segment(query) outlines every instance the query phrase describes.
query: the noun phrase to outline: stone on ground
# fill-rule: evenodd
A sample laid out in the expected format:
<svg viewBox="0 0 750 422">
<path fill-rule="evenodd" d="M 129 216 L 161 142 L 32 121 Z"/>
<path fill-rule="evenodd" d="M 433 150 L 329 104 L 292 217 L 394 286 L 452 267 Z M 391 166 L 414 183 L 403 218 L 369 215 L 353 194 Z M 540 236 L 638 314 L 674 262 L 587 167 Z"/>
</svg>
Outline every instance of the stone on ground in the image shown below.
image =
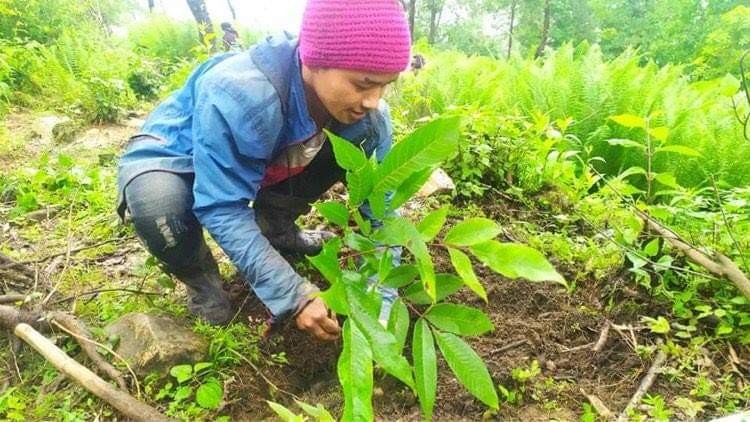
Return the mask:
<svg viewBox="0 0 750 422">
<path fill-rule="evenodd" d="M 153 372 L 167 374 L 172 366 L 203 361 L 206 355 L 207 346 L 204 340 L 185 325 L 170 317 L 164 316 L 157 316 L 140 313 L 131 313 L 123 316 L 116 321 L 104 328 L 110 338 L 115 337 L 119 338 L 119 343 L 114 351 L 127 360 L 135 372 L 140 376 Z"/>
</svg>

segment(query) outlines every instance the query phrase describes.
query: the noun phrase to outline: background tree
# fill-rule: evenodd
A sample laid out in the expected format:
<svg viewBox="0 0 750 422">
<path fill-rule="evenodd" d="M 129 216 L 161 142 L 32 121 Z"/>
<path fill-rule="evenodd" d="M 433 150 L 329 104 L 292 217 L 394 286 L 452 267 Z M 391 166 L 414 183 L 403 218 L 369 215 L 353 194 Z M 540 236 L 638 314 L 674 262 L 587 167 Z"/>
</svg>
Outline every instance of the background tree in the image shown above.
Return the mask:
<svg viewBox="0 0 750 422">
<path fill-rule="evenodd" d="M 187 0 L 188 5 L 198 25 L 200 39 L 204 45 L 209 41 L 213 47 L 215 43 L 214 31 L 212 23 L 204 0 Z"/>
</svg>

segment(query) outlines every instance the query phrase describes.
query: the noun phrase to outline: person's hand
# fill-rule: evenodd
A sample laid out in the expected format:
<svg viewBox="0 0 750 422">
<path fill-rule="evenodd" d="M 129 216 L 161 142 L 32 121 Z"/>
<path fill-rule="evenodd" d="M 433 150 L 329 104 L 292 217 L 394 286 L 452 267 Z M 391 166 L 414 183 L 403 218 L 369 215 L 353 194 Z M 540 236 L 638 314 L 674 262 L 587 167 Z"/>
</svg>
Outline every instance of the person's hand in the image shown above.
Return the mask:
<svg viewBox="0 0 750 422">
<path fill-rule="evenodd" d="M 322 299 L 317 297 L 312 300 L 300 311 L 296 317 L 296 324 L 299 329 L 307 332 L 322 340 L 332 341 L 339 337 L 341 330 L 337 320 L 329 314 L 329 311 Z"/>
</svg>

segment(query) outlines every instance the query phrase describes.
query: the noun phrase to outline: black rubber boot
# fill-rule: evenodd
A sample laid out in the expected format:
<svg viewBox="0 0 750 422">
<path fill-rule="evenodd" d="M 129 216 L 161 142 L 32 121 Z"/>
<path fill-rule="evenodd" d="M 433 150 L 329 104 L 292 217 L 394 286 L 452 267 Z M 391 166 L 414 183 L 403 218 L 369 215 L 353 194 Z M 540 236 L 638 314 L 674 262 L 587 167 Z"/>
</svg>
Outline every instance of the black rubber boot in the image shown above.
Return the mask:
<svg viewBox="0 0 750 422">
<path fill-rule="evenodd" d="M 295 220 L 301 215 L 308 213 L 311 209 L 309 199 L 285 195 L 267 191 L 261 191 L 256 200 L 254 206 L 256 214 L 256 220 L 262 232 L 276 249 L 283 253 L 288 253 L 310 255 L 317 255 L 322 249 L 323 243 L 334 236 L 333 232 L 316 230 L 302 230 L 295 224 Z"/>
<path fill-rule="evenodd" d="M 235 312 L 227 294 L 222 287 L 223 283 L 216 262 L 205 244 L 201 248 L 198 266 L 190 271 L 183 273 L 174 273 L 177 279 L 186 285 L 187 295 L 187 308 L 193 315 L 201 317 L 213 325 L 225 325 L 231 320 Z"/>
</svg>

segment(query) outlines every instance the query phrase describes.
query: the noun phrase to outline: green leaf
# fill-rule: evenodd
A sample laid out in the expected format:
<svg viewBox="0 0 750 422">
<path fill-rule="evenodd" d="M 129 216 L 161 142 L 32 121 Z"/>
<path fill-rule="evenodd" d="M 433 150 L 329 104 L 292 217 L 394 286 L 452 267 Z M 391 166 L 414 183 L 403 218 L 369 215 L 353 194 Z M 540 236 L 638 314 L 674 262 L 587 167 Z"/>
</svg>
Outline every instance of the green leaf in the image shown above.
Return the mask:
<svg viewBox="0 0 750 422">
<path fill-rule="evenodd" d="M 356 171 L 351 171 L 346 174 L 347 188 L 349 195 L 348 202 L 351 207 L 356 207 L 363 203 L 367 197 L 371 194 L 374 181 L 374 165 L 368 160 L 363 167 Z"/>
<path fill-rule="evenodd" d="M 172 398 L 174 402 L 179 402 L 186 399 L 192 395 L 193 389 L 190 385 L 184 385 L 177 388 Z"/>
<path fill-rule="evenodd" d="M 173 366 L 170 370 L 170 375 L 176 378 L 179 385 L 186 381 L 192 378 L 193 373 L 193 369 L 192 365 L 188 364 L 179 365 Z"/>
<path fill-rule="evenodd" d="M 340 137 L 326 129 L 324 129 L 325 132 L 332 145 L 336 160 L 340 167 L 351 172 L 358 170 L 365 166 L 368 161 L 364 151 L 345 139 Z"/>
<path fill-rule="evenodd" d="M 476 257 L 496 272 L 510 278 L 524 278 L 531 281 L 551 281 L 566 284 L 564 279 L 540 252 L 526 245 L 514 243 L 500 243 L 496 241 L 489 241 L 472 246 L 471 250 Z"/>
<path fill-rule="evenodd" d="M 449 206 L 445 206 L 433 211 L 424 218 L 416 227 L 422 236 L 422 240 L 429 242 L 440 232 L 446 220 L 449 209 Z"/>
<path fill-rule="evenodd" d="M 477 336 L 493 330 L 494 326 L 488 317 L 480 310 L 462 305 L 446 303 L 440 303 L 431 307 L 424 317 L 439 329 L 464 336 Z"/>
<path fill-rule="evenodd" d="M 199 386 L 196 392 L 196 403 L 200 406 L 206 409 L 214 409 L 218 408 L 223 396 L 223 391 L 222 387 L 218 382 L 212 381 L 203 384 Z"/>
<path fill-rule="evenodd" d="M 485 218 L 469 218 L 454 226 L 447 234 L 444 240 L 445 243 L 456 246 L 469 246 L 487 241 L 496 237 L 501 231 L 500 227 L 492 220 Z"/>
<path fill-rule="evenodd" d="M 658 253 L 659 249 L 659 239 L 652 239 L 649 243 L 644 246 L 643 250 L 644 254 L 648 257 L 653 257 Z"/>
<path fill-rule="evenodd" d="M 648 326 L 651 332 L 659 334 L 664 334 L 668 333 L 671 329 L 669 321 L 662 316 L 660 316 L 656 319 L 648 317 L 643 317 L 642 319 Z"/>
<path fill-rule="evenodd" d="M 349 315 L 350 312 L 346 295 L 346 284 L 340 280 L 331 285 L 328 289 L 320 293 L 319 296 L 325 301 L 326 305 L 336 313 L 342 315 Z"/>
<path fill-rule="evenodd" d="M 437 119 L 419 128 L 395 145 L 391 151 L 387 154 L 375 173 L 373 192 L 386 192 L 395 190 L 406 180 L 415 173 L 429 167 L 435 166 L 457 154 L 460 121 L 458 117 L 451 117 Z"/>
<path fill-rule="evenodd" d="M 641 167 L 634 166 L 627 169 L 621 173 L 617 176 L 618 178 L 623 179 L 632 175 L 646 175 L 647 171 Z"/>
<path fill-rule="evenodd" d="M 271 408 L 279 417 L 283 422 L 304 422 L 305 418 L 301 415 L 294 414 L 293 412 L 284 406 L 275 402 L 267 400 L 267 403 Z"/>
<path fill-rule="evenodd" d="M 667 145 L 667 146 L 656 148 L 655 153 L 665 152 L 669 152 L 676 153 L 680 155 L 696 157 L 701 157 L 702 155 L 697 151 L 692 148 L 686 146 L 678 145 Z"/>
<path fill-rule="evenodd" d="M 414 238 L 420 238 L 420 235 L 416 227 L 410 221 L 403 217 L 397 216 L 387 218 L 383 221 L 383 225 L 373 234 L 372 239 L 381 244 L 395 246 L 406 246 L 409 241 Z"/>
<path fill-rule="evenodd" d="M 610 145 L 621 146 L 628 148 L 635 148 L 644 150 L 646 149 L 645 145 L 635 141 L 628 139 L 608 139 L 604 141 L 610 144 Z"/>
<path fill-rule="evenodd" d="M 372 191 L 368 197 L 367 201 L 370 206 L 373 216 L 378 219 L 384 219 L 387 209 L 386 208 L 386 195 L 384 192 L 376 191 Z"/>
<path fill-rule="evenodd" d="M 454 275 L 450 274 L 436 274 L 436 301 L 440 301 L 444 299 L 459 290 L 464 284 L 462 280 Z M 428 295 L 421 283 L 415 283 L 404 291 L 404 298 L 415 304 L 425 305 L 434 303 Z"/>
<path fill-rule="evenodd" d="M 372 421 L 374 417 L 372 405 L 373 373 L 371 348 L 366 338 L 352 319 L 347 319 L 344 323 L 342 332 L 343 346 L 337 365 L 337 374 L 344 393 L 344 410 L 341 420 L 350 421 Z"/>
<path fill-rule="evenodd" d="M 434 298 L 436 297 L 436 281 L 434 269 L 434 264 L 425 243 L 418 236 L 412 238 L 407 242 L 406 247 L 414 256 L 418 270 L 419 270 L 421 282 L 425 290 L 429 297 Z"/>
<path fill-rule="evenodd" d="M 305 412 L 309 415 L 315 418 L 316 422 L 335 422 L 335 420 L 331 414 L 320 404 L 314 407 L 304 402 L 295 399 L 295 403 Z"/>
<path fill-rule="evenodd" d="M 473 395 L 492 409 L 499 409 L 498 399 L 494 384 L 484 363 L 471 347 L 460 338 L 453 334 L 436 331 L 434 333 L 440 350 L 444 357 L 446 362 L 461 384 Z"/>
<path fill-rule="evenodd" d="M 388 324 L 388 331 L 392 333 L 396 339 L 399 352 L 402 353 L 406 340 L 410 323 L 409 313 L 407 308 L 402 299 L 398 299 L 394 303 L 390 314 Z"/>
<path fill-rule="evenodd" d="M 647 124 L 645 119 L 641 117 L 630 114 L 622 114 L 618 115 L 609 117 L 610 120 L 612 120 L 621 125 L 630 128 L 645 128 Z"/>
<path fill-rule="evenodd" d="M 367 312 L 359 296 L 361 293 L 357 292 L 352 289 L 348 289 L 348 294 L 349 304 L 351 311 L 350 316 L 367 339 L 371 346 L 374 360 L 387 372 L 403 382 L 413 389 L 414 385 L 410 366 L 406 359 L 402 356 L 398 341 L 394 335 L 389 332 L 379 323 L 377 319 Z"/>
<path fill-rule="evenodd" d="M 654 179 L 660 183 L 664 185 L 675 189 L 679 189 L 681 187 L 678 183 L 674 175 L 665 171 L 664 173 L 659 173 L 655 175 Z"/>
<path fill-rule="evenodd" d="M 647 131 L 651 136 L 659 141 L 664 142 L 666 141 L 669 135 L 669 128 L 663 126 L 659 126 L 661 127 L 650 128 L 649 127 Z"/>
<path fill-rule="evenodd" d="M 437 380 L 437 363 L 434 342 L 431 332 L 427 324 L 423 319 L 419 319 L 415 325 L 413 334 L 412 349 L 412 354 L 414 366 L 416 386 L 416 390 L 425 420 L 430 421 L 435 403 Z"/>
<path fill-rule="evenodd" d="M 398 186 L 391 201 L 391 208 L 394 210 L 409 200 L 414 194 L 418 192 L 425 183 L 430 177 L 433 171 L 432 166 L 425 169 L 414 173 Z"/>
<path fill-rule="evenodd" d="M 339 265 L 338 254 L 341 248 L 341 240 L 338 236 L 324 243 L 323 249 L 318 255 L 311 257 L 307 257 L 308 259 L 332 285 L 338 281 L 342 273 Z"/>
<path fill-rule="evenodd" d="M 213 366 L 213 362 L 199 362 L 194 365 L 194 373 L 197 374 L 201 372 L 203 370 L 209 368 Z"/>
<path fill-rule="evenodd" d="M 364 219 L 359 210 L 355 210 L 353 214 L 354 219 L 357 225 L 360 229 L 363 234 L 369 236 L 372 230 L 372 223 L 368 220 Z"/>
<path fill-rule="evenodd" d="M 362 252 L 375 250 L 377 246 L 374 242 L 367 238 L 354 232 L 347 232 L 344 237 L 344 242 L 346 246 L 350 248 Z"/>
<path fill-rule="evenodd" d="M 348 227 L 349 214 L 347 208 L 342 204 L 337 202 L 329 201 L 330 202 L 318 203 L 314 205 L 320 214 L 332 223 L 344 228 Z"/>
<path fill-rule="evenodd" d="M 418 269 L 414 265 L 408 264 L 403 264 L 392 269 L 384 280 L 382 280 L 382 284 L 387 287 L 400 288 L 412 282 L 419 273 Z"/>
<path fill-rule="evenodd" d="M 488 301 L 486 292 L 484 288 L 477 278 L 469 257 L 460 250 L 452 248 L 448 248 L 451 261 L 456 271 L 463 281 L 465 285 L 486 302 Z"/>
</svg>

